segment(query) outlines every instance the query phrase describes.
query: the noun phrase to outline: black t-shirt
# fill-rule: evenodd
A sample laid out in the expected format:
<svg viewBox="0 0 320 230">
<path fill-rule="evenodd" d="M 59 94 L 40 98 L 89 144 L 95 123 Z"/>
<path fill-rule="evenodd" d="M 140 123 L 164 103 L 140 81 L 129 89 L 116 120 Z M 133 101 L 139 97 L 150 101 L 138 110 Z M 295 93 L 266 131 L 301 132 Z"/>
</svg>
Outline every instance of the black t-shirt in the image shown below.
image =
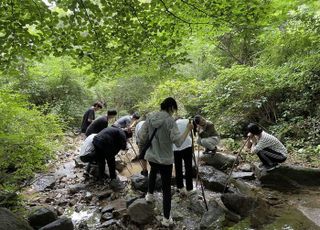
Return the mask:
<svg viewBox="0 0 320 230">
<path fill-rule="evenodd" d="M 85 134 L 87 135 L 85 136 L 88 136 L 94 133 L 98 133 L 103 130 L 103 129 L 108 127 L 108 120 L 107 116 L 102 116 L 92 122 L 88 127 Z"/>
<path fill-rule="evenodd" d="M 125 133 L 122 129 L 114 127 L 107 127 L 98 133 L 94 138 L 92 143 L 93 143 L 95 147 L 101 150 L 102 150 L 105 155 L 109 154 L 115 156 L 121 149 L 124 150 L 126 149 L 126 137 Z M 100 152 L 102 151 L 97 151 Z"/>
<path fill-rule="evenodd" d="M 83 116 L 83 118 L 81 128 L 81 132 L 84 133 L 85 133 L 88 127 L 88 126 L 92 123 L 87 120 L 89 119 L 93 121 L 95 118 L 95 112 L 93 108 L 91 108 L 87 110 Z"/>
</svg>

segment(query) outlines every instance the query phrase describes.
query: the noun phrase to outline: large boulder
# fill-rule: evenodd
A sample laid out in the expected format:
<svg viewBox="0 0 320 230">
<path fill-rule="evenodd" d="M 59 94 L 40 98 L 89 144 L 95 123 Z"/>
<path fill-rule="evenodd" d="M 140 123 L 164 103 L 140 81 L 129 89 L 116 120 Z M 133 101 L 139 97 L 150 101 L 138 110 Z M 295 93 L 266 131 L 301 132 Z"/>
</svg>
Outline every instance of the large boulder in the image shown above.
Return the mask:
<svg viewBox="0 0 320 230">
<path fill-rule="evenodd" d="M 56 213 L 49 208 L 45 207 L 41 207 L 36 209 L 29 215 L 28 220 L 30 224 L 33 228 L 38 229 L 54 221 L 58 218 Z"/>
<path fill-rule="evenodd" d="M 28 224 L 28 222 L 18 217 L 9 210 L 5 208 L 0 208 L 0 230 L 7 230 L 11 229 L 18 230 L 30 230 L 34 229 Z"/>
<path fill-rule="evenodd" d="M 40 230 L 73 230 L 74 228 L 73 224 L 71 220 L 72 219 L 66 218 L 68 217 L 64 217 L 62 218 L 57 220 L 39 229 Z"/>
<path fill-rule="evenodd" d="M 154 217 L 154 213 L 152 204 L 150 204 L 144 199 L 138 199 L 131 204 L 128 209 L 128 213 L 132 221 L 139 224 L 146 224 L 152 222 L 152 221 Z"/>
<path fill-rule="evenodd" d="M 143 192 L 147 192 L 148 190 L 148 177 L 146 177 L 142 175 L 139 173 L 140 174 L 135 174 L 132 176 L 131 177 L 131 183 L 132 187 L 136 190 L 139 190 Z M 161 190 L 161 178 L 158 174 L 156 181 L 155 191 L 156 190 Z"/>
<path fill-rule="evenodd" d="M 211 166 L 200 166 L 199 169 L 199 176 L 202 181 L 204 186 L 209 190 L 219 192 L 223 192 L 225 186 L 227 181 L 228 175 L 218 170 Z"/>
<path fill-rule="evenodd" d="M 47 189 L 51 189 L 55 186 L 57 178 L 56 177 L 54 174 L 48 174 L 41 177 L 34 183 L 33 184 L 34 189 L 39 192 L 45 191 Z"/>
<path fill-rule="evenodd" d="M 200 159 L 205 165 L 209 165 L 215 167 L 215 168 L 220 170 L 224 170 L 228 168 L 231 168 L 236 160 L 237 160 L 236 156 L 228 154 L 218 152 L 214 154 L 205 154 L 201 155 Z"/>
<path fill-rule="evenodd" d="M 234 193 L 224 193 L 226 194 L 222 194 L 221 199 L 226 208 L 235 213 L 240 215 L 242 217 L 247 217 L 254 213 L 256 214 L 258 209 L 260 210 L 264 210 L 265 214 L 267 212 L 266 211 L 270 209 L 269 205 L 262 199 L 258 197 L 254 197 L 241 194 Z"/>
<path fill-rule="evenodd" d="M 262 185 L 275 188 L 282 189 L 299 188 L 305 186 L 320 186 L 320 169 L 312 168 L 306 168 L 302 167 L 285 165 L 281 165 L 281 166 L 271 171 L 267 172 L 258 168 L 256 165 L 255 169 L 255 173 L 257 177 L 260 181 Z"/>
<path fill-rule="evenodd" d="M 200 224 L 200 229 L 222 229 L 223 223 L 225 219 L 225 214 L 223 208 L 213 199 L 209 201 L 208 206 L 208 211 L 206 211 L 202 217 Z"/>
</svg>

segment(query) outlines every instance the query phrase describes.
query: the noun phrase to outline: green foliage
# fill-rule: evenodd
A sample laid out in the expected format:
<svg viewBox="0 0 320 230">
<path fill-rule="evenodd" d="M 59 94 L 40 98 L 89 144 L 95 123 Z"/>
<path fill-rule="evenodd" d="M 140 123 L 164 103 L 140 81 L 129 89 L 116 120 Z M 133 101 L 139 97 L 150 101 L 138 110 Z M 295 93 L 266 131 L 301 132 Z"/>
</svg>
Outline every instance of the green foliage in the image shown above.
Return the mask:
<svg viewBox="0 0 320 230">
<path fill-rule="evenodd" d="M 2 115 L 0 122 L 0 172 L 1 176 L 0 185 L 3 188 L 11 189 L 22 180 L 30 177 L 37 171 L 44 168 L 45 162 L 52 157 L 59 146 L 60 140 L 62 133 L 60 124 L 57 117 L 51 114 L 45 115 L 31 104 L 27 102 L 25 98 L 19 94 L 3 90 L 0 90 L 0 111 Z"/>
<path fill-rule="evenodd" d="M 85 83 L 87 77 L 85 73 L 87 68 L 76 68 L 71 65 L 75 62 L 71 58 L 67 57 L 59 58 L 47 57 L 45 61 L 41 63 L 39 62 L 28 63 L 28 62 L 21 63 L 20 67 L 23 71 L 19 74 L 0 77 L 0 81 L 4 82 L 3 86 L 21 93 L 27 96 L 29 102 L 37 106 L 41 106 L 44 113 L 50 113 L 58 115 L 63 122 L 68 125 L 78 125 L 83 112 L 92 102 L 93 94 L 87 87 Z"/>
<path fill-rule="evenodd" d="M 178 79 L 168 80 L 161 83 L 157 85 L 157 86 L 151 94 L 149 100 L 141 102 L 138 106 L 140 111 L 143 111 L 144 113 L 152 111 L 159 110 L 161 102 L 167 97 L 173 97 L 177 101 L 178 105 L 178 114 L 181 116 L 188 116 L 193 115 L 199 110 L 199 106 L 201 106 L 201 102 L 199 99 L 199 95 L 201 94 L 201 90 L 210 82 L 208 81 L 200 81 L 193 79 L 188 80 Z"/>
</svg>

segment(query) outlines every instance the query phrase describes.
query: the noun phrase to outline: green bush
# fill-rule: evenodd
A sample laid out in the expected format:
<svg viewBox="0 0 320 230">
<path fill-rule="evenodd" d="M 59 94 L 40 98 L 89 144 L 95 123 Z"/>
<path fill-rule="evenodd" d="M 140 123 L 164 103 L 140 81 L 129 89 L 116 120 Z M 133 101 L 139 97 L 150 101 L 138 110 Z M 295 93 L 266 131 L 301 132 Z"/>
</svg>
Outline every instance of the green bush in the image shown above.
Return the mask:
<svg viewBox="0 0 320 230">
<path fill-rule="evenodd" d="M 1 173 L 0 185 L 7 189 L 13 188 L 23 180 L 29 178 L 37 171 L 44 168 L 45 163 L 54 156 L 54 154 L 60 144 L 60 139 L 62 135 L 62 132 L 58 117 L 51 114 L 45 115 L 40 111 L 35 108 L 32 104 L 28 103 L 25 97 L 19 94 L 10 92 L 4 90 L 0 90 L 0 111 L 1 115 L 0 124 L 0 175 Z"/>
</svg>

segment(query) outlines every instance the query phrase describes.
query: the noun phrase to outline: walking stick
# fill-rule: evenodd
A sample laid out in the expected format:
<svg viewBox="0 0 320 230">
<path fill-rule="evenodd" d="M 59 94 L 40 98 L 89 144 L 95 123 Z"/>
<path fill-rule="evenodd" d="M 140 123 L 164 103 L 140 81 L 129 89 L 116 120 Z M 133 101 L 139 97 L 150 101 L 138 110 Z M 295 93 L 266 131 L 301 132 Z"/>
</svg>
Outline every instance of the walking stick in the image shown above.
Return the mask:
<svg viewBox="0 0 320 230">
<path fill-rule="evenodd" d="M 225 191 L 229 182 L 230 178 L 236 163 L 239 157 L 241 152 L 249 140 L 249 137 L 248 137 L 245 142 L 242 146 L 238 153 L 234 162 L 233 161 L 233 165 L 226 181 L 226 183 L 223 190 L 223 193 L 225 193 Z"/>
<path fill-rule="evenodd" d="M 199 178 L 199 182 L 201 187 L 202 194 L 203 196 L 206 209 L 208 212 L 208 207 L 206 198 L 205 196 L 203 184 L 201 180 L 198 176 L 199 174 L 199 170 L 196 160 L 194 150 L 194 137 L 192 129 L 191 131 L 192 147 L 192 155 L 195 165 L 197 174 L 197 178 Z"/>
<path fill-rule="evenodd" d="M 130 145 L 133 150 L 134 153 L 137 158 L 138 158 L 138 155 L 136 151 L 133 146 L 134 145 L 130 142 L 129 138 L 128 141 Z M 141 161 L 139 160 L 140 165 L 143 170 L 143 167 Z"/>
<path fill-rule="evenodd" d="M 197 148 L 197 162 L 199 162 L 200 148 L 198 143 Z M 199 176 L 197 172 L 196 181 L 196 188 L 198 185 Z"/>
</svg>

